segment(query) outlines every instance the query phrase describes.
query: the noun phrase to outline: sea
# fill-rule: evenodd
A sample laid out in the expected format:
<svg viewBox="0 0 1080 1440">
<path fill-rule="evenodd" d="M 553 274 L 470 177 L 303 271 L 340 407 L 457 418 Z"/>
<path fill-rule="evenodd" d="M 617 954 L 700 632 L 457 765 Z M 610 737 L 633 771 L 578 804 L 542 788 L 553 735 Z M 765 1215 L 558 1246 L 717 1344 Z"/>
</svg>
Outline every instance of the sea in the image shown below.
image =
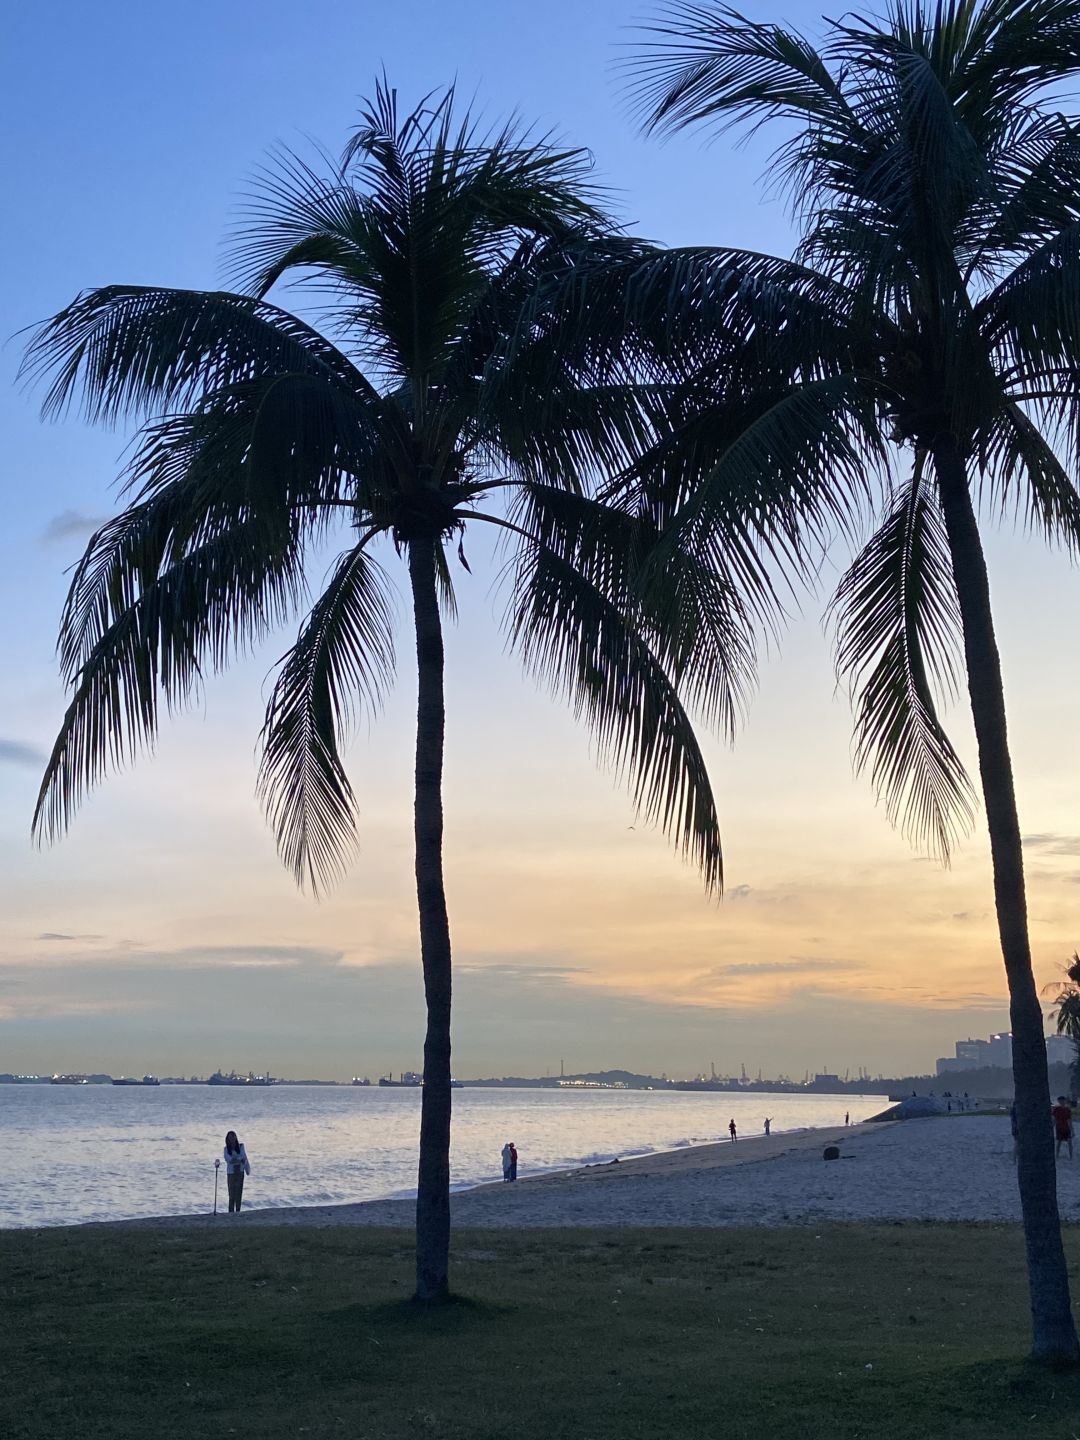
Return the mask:
<svg viewBox="0 0 1080 1440">
<path fill-rule="evenodd" d="M 373 1087 L 278 1086 L 237 1089 L 199 1085 L 145 1087 L 20 1085 L 0 1084 L 0 1228 L 19 1228 L 210 1212 L 214 1204 L 215 1166 L 227 1130 L 234 1129 L 245 1144 L 253 1169 L 245 1187 L 245 1204 L 257 1208 L 322 1205 L 415 1195 L 421 1091 Z M 879 1112 L 889 1103 L 882 1095 L 478 1088 L 465 1088 L 453 1092 L 452 1186 L 461 1189 L 501 1178 L 500 1149 L 508 1139 L 519 1148 L 519 1177 L 725 1140 L 732 1117 L 742 1138 L 760 1135 L 767 1115 L 775 1133 L 842 1126 L 847 1111 L 853 1123 Z M 218 1184 L 218 1205 L 227 1207 L 223 1167 Z"/>
</svg>

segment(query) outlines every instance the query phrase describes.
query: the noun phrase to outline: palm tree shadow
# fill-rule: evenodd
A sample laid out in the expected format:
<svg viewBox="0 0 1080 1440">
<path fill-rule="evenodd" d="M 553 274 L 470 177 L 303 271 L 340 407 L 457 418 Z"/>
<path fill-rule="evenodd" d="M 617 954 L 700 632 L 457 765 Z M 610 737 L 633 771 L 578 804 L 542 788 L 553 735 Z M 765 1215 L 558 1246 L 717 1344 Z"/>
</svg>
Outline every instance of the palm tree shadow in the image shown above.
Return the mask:
<svg viewBox="0 0 1080 1440">
<path fill-rule="evenodd" d="M 318 1319 L 341 1337 L 342 1333 L 419 1335 L 429 1337 L 472 1334 L 491 1329 L 514 1313 L 514 1307 L 477 1300 L 469 1296 L 453 1295 L 438 1304 L 425 1304 L 412 1298 L 371 1303 L 356 1303 L 323 1312 Z"/>
</svg>

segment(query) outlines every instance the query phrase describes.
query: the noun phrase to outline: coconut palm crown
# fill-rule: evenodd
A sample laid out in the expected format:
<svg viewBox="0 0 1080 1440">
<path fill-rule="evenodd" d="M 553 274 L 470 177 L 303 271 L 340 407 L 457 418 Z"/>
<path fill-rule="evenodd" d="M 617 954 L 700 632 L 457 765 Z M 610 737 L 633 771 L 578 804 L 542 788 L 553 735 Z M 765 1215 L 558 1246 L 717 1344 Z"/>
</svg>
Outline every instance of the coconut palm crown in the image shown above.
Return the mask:
<svg viewBox="0 0 1080 1440">
<path fill-rule="evenodd" d="M 1078 1353 L 1059 1232 L 1042 1019 L 1031 967 L 1020 836 L 988 579 L 976 515 L 1019 517 L 1047 541 L 1080 550 L 1080 500 L 1074 482 L 1080 436 L 1080 127 L 1059 96 L 1080 64 L 1080 0 L 945 0 L 933 8 L 894 2 L 880 18 L 851 15 L 825 25 L 823 43 L 710 3 L 674 4 L 651 25 L 634 66 L 634 91 L 649 129 L 661 132 L 781 123 L 784 137 L 772 160 L 771 179 L 790 190 L 802 238 L 791 261 L 734 251 L 672 253 L 654 290 L 692 351 L 696 333 L 718 328 L 744 339 L 745 364 L 727 373 L 699 417 L 681 468 L 674 436 L 665 454 L 673 517 L 666 539 L 705 534 L 734 491 L 781 496 L 808 483 L 842 486 L 861 503 L 878 496 L 877 528 L 845 575 L 835 598 L 839 669 L 854 689 L 857 762 L 868 768 L 892 818 L 945 857 L 973 818 L 973 789 L 942 722 L 942 707 L 964 676 L 970 693 L 992 856 L 999 928 L 1010 993 L 1020 1145 L 1018 1170 L 1032 1289 L 1036 1356 L 1075 1363 Z M 723 431 L 732 404 L 754 389 L 756 364 L 788 378 L 788 390 L 734 439 Z"/>
<path fill-rule="evenodd" d="M 1075 1092 L 1080 1081 L 1080 953 L 1074 952 L 1068 965 L 1061 968 L 1064 978 L 1054 981 L 1044 989 L 1044 993 L 1053 995 L 1053 1009 L 1048 1017 L 1055 1023 L 1057 1034 L 1067 1036 L 1073 1043 L 1075 1053 L 1069 1076 Z"/>
<path fill-rule="evenodd" d="M 320 171 L 286 153 L 263 174 L 234 249 L 237 293 L 112 285 L 85 293 L 36 332 L 27 354 L 27 373 L 47 383 L 45 413 L 61 412 L 77 394 L 92 420 L 140 419 L 126 508 L 93 536 L 71 582 L 58 648 L 71 699 L 43 779 L 34 825 L 45 838 L 63 831 L 87 788 L 156 739 L 162 709 L 187 702 L 203 678 L 279 626 L 304 600 L 306 559 L 338 529 L 347 544 L 279 667 L 265 716 L 259 786 L 285 863 L 317 889 L 337 878 L 355 843 L 357 803 L 343 763 L 343 740 L 360 709 L 378 706 L 395 668 L 393 590 L 381 557 L 407 565 L 418 671 L 415 819 L 416 870 L 427 1014 L 417 1215 L 417 1296 L 437 1300 L 448 1288 L 451 952 L 442 866 L 443 617 L 452 613 L 469 531 L 481 525 L 509 542 L 508 636 L 530 669 L 563 694 L 591 727 L 601 753 L 626 774 L 635 801 L 700 868 L 709 888 L 721 885 L 720 831 L 709 779 L 684 702 L 730 731 L 752 668 L 752 586 L 683 548 L 645 584 L 635 578 L 656 538 L 643 518 L 599 492 L 655 434 L 671 402 L 643 341 L 631 372 L 606 345 L 580 344 L 573 355 L 547 332 L 548 301 L 575 272 L 648 256 L 648 247 L 617 234 L 590 181 L 589 156 L 509 127 L 491 134 L 456 116 L 452 89 L 402 116 L 393 90 L 381 83 L 340 163 Z M 317 327 L 267 301 L 267 292 L 286 276 L 317 303 Z"/>
</svg>

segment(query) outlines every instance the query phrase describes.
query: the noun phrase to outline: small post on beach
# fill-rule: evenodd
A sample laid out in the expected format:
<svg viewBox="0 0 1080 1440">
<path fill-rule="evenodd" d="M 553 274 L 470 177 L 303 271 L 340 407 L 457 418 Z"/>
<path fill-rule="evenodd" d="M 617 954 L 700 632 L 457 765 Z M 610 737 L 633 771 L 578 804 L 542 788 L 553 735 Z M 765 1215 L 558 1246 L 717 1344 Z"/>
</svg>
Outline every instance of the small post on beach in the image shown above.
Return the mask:
<svg viewBox="0 0 1080 1440">
<path fill-rule="evenodd" d="M 217 1212 L 218 1188 L 218 1181 L 221 1161 L 220 1158 L 215 1158 L 214 1164 L 215 1172 L 214 1197 L 213 1213 L 216 1217 Z"/>
</svg>

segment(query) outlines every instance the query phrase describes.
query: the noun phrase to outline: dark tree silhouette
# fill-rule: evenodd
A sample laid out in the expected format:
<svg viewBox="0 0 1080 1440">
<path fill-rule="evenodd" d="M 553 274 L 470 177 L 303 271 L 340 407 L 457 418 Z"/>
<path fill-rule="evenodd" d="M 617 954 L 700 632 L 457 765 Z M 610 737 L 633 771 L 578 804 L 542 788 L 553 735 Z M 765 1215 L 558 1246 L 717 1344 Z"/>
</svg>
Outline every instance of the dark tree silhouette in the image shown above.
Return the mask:
<svg viewBox="0 0 1080 1440">
<path fill-rule="evenodd" d="M 1064 980 L 1053 981 L 1043 993 L 1053 993 L 1053 1009 L 1049 1017 L 1056 1023 L 1057 1034 L 1065 1035 L 1073 1042 L 1075 1054 L 1070 1076 L 1074 1094 L 1080 1091 L 1080 954 L 1074 952 L 1069 964 L 1063 968 Z"/>
<path fill-rule="evenodd" d="M 972 789 L 938 715 L 941 696 L 967 677 L 991 850 L 997 915 L 1010 996 L 1015 1085 L 1020 1124 L 1018 1175 L 1031 1288 L 1035 1357 L 1058 1364 L 1079 1358 L 1059 1226 L 1042 1015 L 1031 967 L 1021 842 L 988 577 L 976 513 L 1016 515 L 1051 542 L 1080 551 L 1080 501 L 1074 483 L 1080 433 L 1080 130 L 1061 93 L 1080 65 L 1080 0 L 946 0 L 932 8 L 895 2 L 878 18 L 850 15 L 827 24 L 822 46 L 790 28 L 752 21 L 713 3 L 674 4 L 652 26 L 634 70 L 637 97 L 652 130 L 784 123 L 771 174 L 790 188 L 803 237 L 793 261 L 733 251 L 675 251 L 653 273 L 654 304 L 665 305 L 688 355 L 697 334 L 723 331 L 730 352 L 742 336 L 742 358 L 721 376 L 700 376 L 700 416 L 667 446 L 669 538 L 697 543 L 740 493 L 757 509 L 820 485 L 864 502 L 885 493 L 884 516 L 845 577 L 836 598 L 840 673 L 854 684 L 857 754 L 886 800 L 890 816 L 944 857 L 972 816 Z M 775 404 L 733 430 L 730 417 L 764 388 L 775 387 Z"/>
<path fill-rule="evenodd" d="M 654 440 L 679 402 L 644 326 L 573 339 L 552 322 L 583 277 L 632 270 L 653 252 L 615 232 L 590 183 L 589 157 L 512 128 L 485 135 L 456 115 L 452 90 L 403 117 L 384 83 L 337 166 L 324 175 L 288 153 L 263 176 L 235 252 L 238 294 L 113 285 L 83 294 L 35 333 L 25 367 L 49 383 L 44 410 L 56 415 L 79 393 L 93 421 L 135 417 L 145 423 L 129 477 L 130 504 L 94 536 L 75 572 L 61 626 L 60 659 L 72 696 L 42 784 L 34 828 L 48 838 L 64 831 L 86 789 L 155 740 L 162 706 L 187 702 L 205 671 L 217 669 L 289 617 L 301 599 L 309 548 L 337 526 L 349 540 L 279 669 L 266 714 L 259 786 L 285 863 L 315 889 L 336 879 L 354 845 L 355 799 L 342 759 L 342 736 L 360 707 L 376 707 L 394 673 L 393 600 L 377 548 L 407 564 L 418 675 L 415 792 L 415 865 L 427 1014 L 417 1207 L 417 1297 L 437 1300 L 448 1293 L 451 947 L 443 874 L 444 616 L 454 611 L 454 569 L 474 526 L 506 538 L 512 576 L 507 632 L 529 668 L 568 700 L 629 784 L 636 804 L 699 866 L 710 889 L 721 885 L 721 851 L 714 797 L 684 701 L 730 731 L 752 666 L 751 619 L 771 602 L 732 535 L 733 565 L 675 544 L 662 571 L 643 565 L 658 531 L 607 483 Z M 310 286 L 321 301 L 319 329 L 265 299 L 283 276 Z"/>
</svg>

